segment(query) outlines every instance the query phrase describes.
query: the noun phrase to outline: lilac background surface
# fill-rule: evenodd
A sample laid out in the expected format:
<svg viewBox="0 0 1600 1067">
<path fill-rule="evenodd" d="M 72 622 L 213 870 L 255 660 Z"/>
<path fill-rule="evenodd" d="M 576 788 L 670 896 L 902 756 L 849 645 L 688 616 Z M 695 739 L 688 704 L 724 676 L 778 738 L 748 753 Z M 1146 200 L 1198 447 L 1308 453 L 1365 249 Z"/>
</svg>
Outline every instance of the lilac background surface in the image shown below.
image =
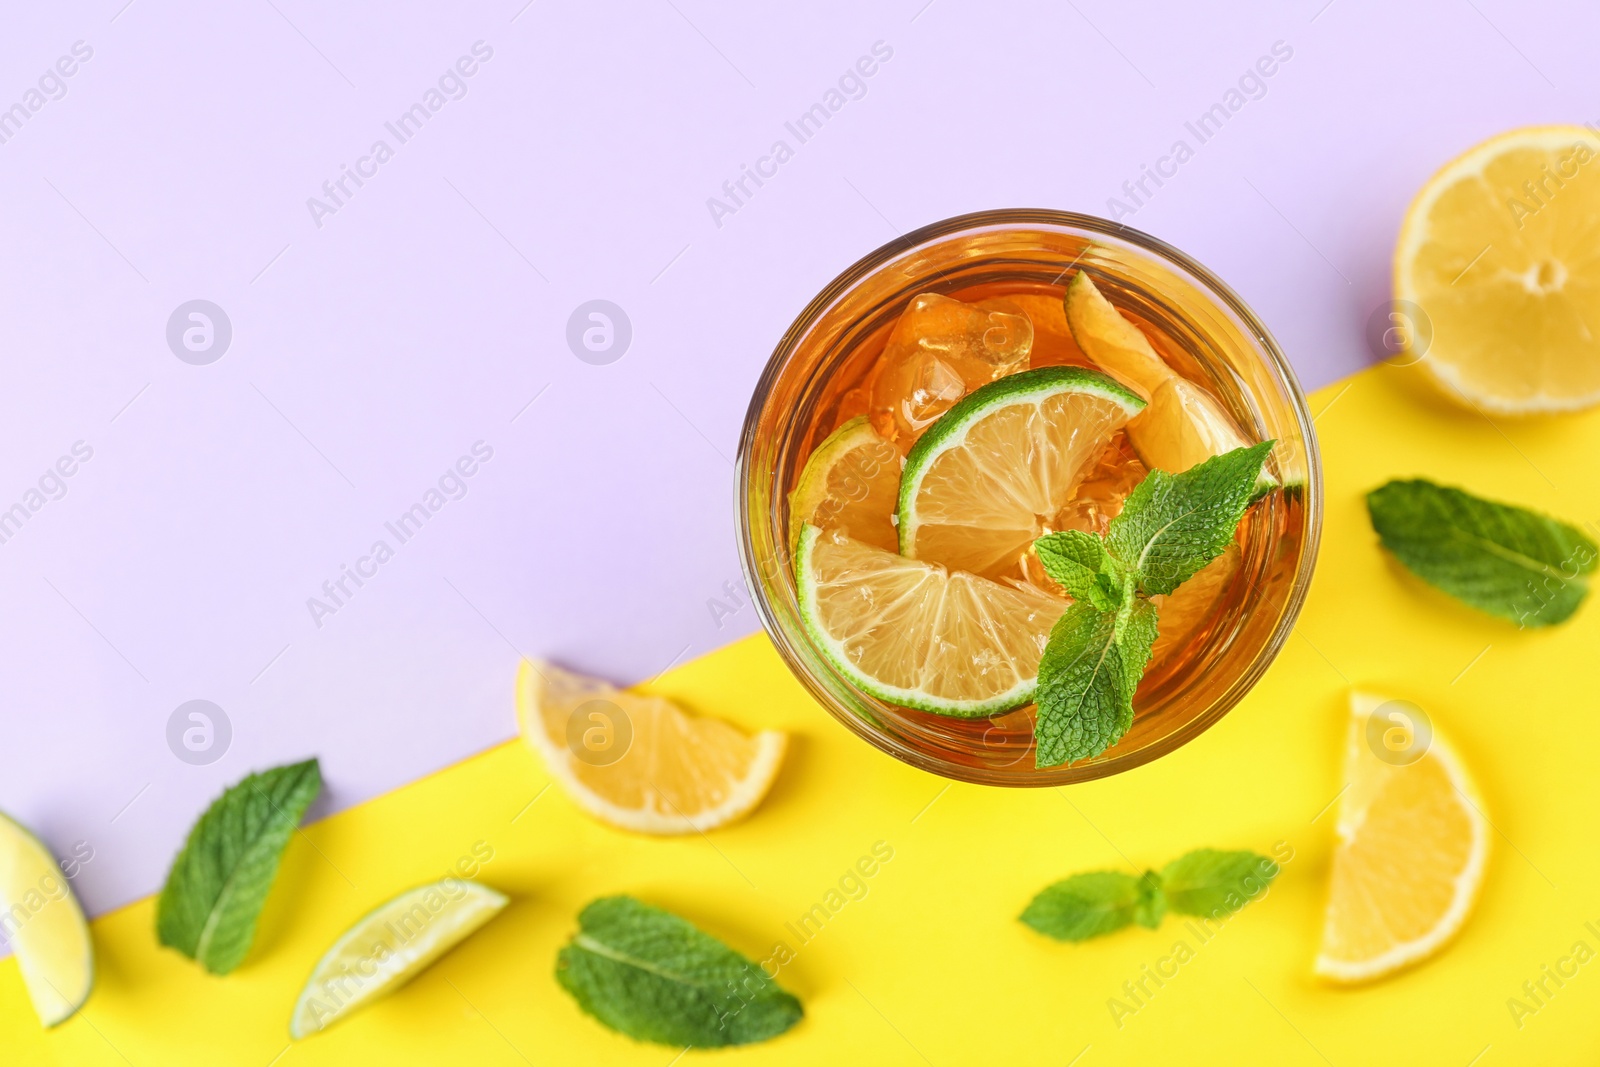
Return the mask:
<svg viewBox="0 0 1600 1067">
<path fill-rule="evenodd" d="M 23 96 L 79 40 L 94 53 L 0 148 L 0 511 L 19 501 L 78 440 L 94 454 L 0 549 L 0 804 L 63 852 L 83 840 L 95 850 L 75 885 L 95 913 L 156 889 L 190 820 L 223 785 L 252 769 L 317 753 L 329 783 L 323 813 L 390 789 L 513 735 L 510 681 L 519 651 L 635 682 L 757 628 L 740 586 L 731 512 L 731 459 L 751 389 L 778 335 L 838 270 L 900 231 L 981 207 L 1042 206 L 1109 214 L 1108 200 L 1184 138 L 1195 153 L 1125 221 L 1182 247 L 1230 281 L 1273 329 L 1310 390 L 1366 365 L 1362 324 L 1387 291 L 1392 238 L 1409 197 L 1441 162 L 1486 136 L 1519 124 L 1600 120 L 1594 9 L 1501 0 L 973 4 L 970 0 L 758 5 L 692 0 L 317 5 L 300 0 L 109 0 L 14 7 L 0 42 L 0 109 Z M 206 367 L 180 362 L 165 342 L 169 314 L 196 297 L 220 304 L 234 328 L 230 349 Z M 581 362 L 565 340 L 569 315 L 596 297 L 616 302 L 632 321 L 632 345 L 609 366 Z M 197 697 L 224 708 L 234 737 L 217 762 L 191 767 L 168 750 L 167 718 Z M 403 546 L 385 529 L 480 440 L 494 456 Z M 386 128 L 480 40 L 494 55 L 404 145 Z M 1185 129 L 1278 42 L 1293 54 L 1205 145 Z M 892 53 L 803 145 L 787 128 L 878 43 Z M 319 626 L 306 603 L 381 537 L 395 556 Z M 384 139 L 395 154 L 333 213 L 315 219 L 306 201 Z M 794 154 L 720 219 L 707 202 L 782 139 Z"/>
</svg>

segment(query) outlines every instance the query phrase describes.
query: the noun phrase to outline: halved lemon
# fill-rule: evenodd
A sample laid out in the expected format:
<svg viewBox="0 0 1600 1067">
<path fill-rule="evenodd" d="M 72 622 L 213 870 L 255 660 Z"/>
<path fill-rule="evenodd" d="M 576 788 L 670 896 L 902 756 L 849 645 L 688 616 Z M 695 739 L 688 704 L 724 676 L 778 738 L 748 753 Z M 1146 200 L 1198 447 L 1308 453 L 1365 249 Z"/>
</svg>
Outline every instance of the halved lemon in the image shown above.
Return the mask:
<svg viewBox="0 0 1600 1067">
<path fill-rule="evenodd" d="M 856 540 L 892 551 L 897 549 L 897 537 L 893 521 L 900 479 L 901 453 L 881 438 L 864 414 L 841 425 L 818 446 L 808 459 L 795 489 L 790 496 L 791 539 L 797 541 L 801 527 L 808 523 L 826 529 L 840 529 Z"/>
<path fill-rule="evenodd" d="M 1410 354 L 1453 396 L 1496 412 L 1517 413 L 1569 410 L 1600 403 L 1600 138 L 1584 127 L 1544 126 L 1513 130 L 1482 143 L 1444 166 L 1420 191 L 1405 215 L 1395 253 L 1394 290 L 1396 299 L 1416 305 L 1425 317 L 1411 332 Z"/>
<path fill-rule="evenodd" d="M 1069 323 L 1080 346 L 1099 365 L 1140 392 L 1149 403 L 1127 426 L 1128 440 L 1148 468 L 1179 474 L 1210 458 L 1252 444 L 1216 398 L 1204 388 L 1172 371 L 1142 332 L 1102 295 L 1088 274 L 1080 270 L 1069 284 L 1065 303 Z M 1257 490 L 1264 491 L 1278 485 L 1277 479 L 1263 468 Z"/>
<path fill-rule="evenodd" d="M 94 978 L 93 953 L 87 921 L 66 877 L 47 847 L 17 822 L 0 813 L 0 916 L 36 1013 L 44 1027 L 55 1027 L 75 1013 L 89 997 Z"/>
<path fill-rule="evenodd" d="M 888 702 L 945 715 L 972 718 L 992 715 L 1031 702 L 1037 682 L 1038 667 L 1051 627 L 1068 603 L 1025 585 L 1004 585 L 967 573 L 908 558 L 809 526 L 803 529 L 795 562 L 802 623 L 819 650 L 841 673 L 865 691 Z"/>
<path fill-rule="evenodd" d="M 296 1003 L 290 1022 L 290 1036 L 297 1041 L 320 1031 L 407 982 L 494 917 L 508 902 L 507 896 L 478 883 L 457 879 L 447 879 L 405 891 L 362 917 L 332 945 L 316 965 Z"/>
<path fill-rule="evenodd" d="M 548 769 L 582 808 L 611 825 L 647 834 L 668 835 L 703 831 L 727 824 L 749 813 L 765 796 L 776 777 L 786 749 L 787 736 L 767 729 L 752 736 L 721 720 L 690 715 L 665 698 L 621 691 L 603 682 L 542 663 L 521 662 L 517 678 L 517 704 L 522 737 L 542 757 Z"/>
<path fill-rule="evenodd" d="M 1313 969 L 1318 975 L 1339 983 L 1360 983 L 1381 977 L 1433 955 L 1460 931 L 1470 913 L 1483 880 L 1488 854 L 1488 824 L 1466 768 L 1435 728 L 1425 737 L 1407 703 L 1355 691 L 1350 698 L 1351 718 L 1346 759 L 1346 788 L 1341 799 L 1322 944 Z M 1416 757 L 1409 749 L 1427 747 Z"/>
<path fill-rule="evenodd" d="M 900 484 L 897 515 L 900 552 L 905 556 L 988 577 L 1016 572 L 1034 540 L 1050 529 L 1086 470 L 1104 450 L 1112 435 L 1145 406 L 1143 400 L 1102 373 L 1078 367 L 1050 367 L 1020 372 L 992 382 L 966 396 L 929 428 L 910 450 Z"/>
</svg>

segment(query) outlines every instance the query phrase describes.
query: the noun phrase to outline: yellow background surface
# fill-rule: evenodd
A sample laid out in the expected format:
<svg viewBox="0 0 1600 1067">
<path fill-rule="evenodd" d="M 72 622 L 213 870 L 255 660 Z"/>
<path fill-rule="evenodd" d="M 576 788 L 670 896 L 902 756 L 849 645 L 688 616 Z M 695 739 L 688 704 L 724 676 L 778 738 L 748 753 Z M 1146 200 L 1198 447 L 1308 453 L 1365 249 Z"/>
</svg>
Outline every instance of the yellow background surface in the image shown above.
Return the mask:
<svg viewBox="0 0 1600 1067">
<path fill-rule="evenodd" d="M 855 739 L 807 698 L 761 635 L 679 668 L 653 685 L 698 711 L 793 734 L 792 752 L 771 796 L 749 821 L 702 836 L 654 840 L 612 830 L 582 815 L 519 742 L 505 745 L 306 829 L 291 842 L 249 959 L 235 974 L 217 979 L 155 942 L 149 898 L 95 921 L 98 986 L 82 1012 L 53 1033 L 39 1030 L 13 960 L 0 962 L 0 1062 L 35 1065 L 610 1063 L 667 1066 L 679 1050 L 632 1043 L 583 1016 L 553 980 L 554 957 L 589 899 L 622 891 L 674 910 L 759 960 L 782 940 L 796 953 L 778 980 L 805 1002 L 806 1019 L 768 1044 L 683 1058 L 761 1064 L 1189 1063 L 1364 1064 L 1592 1064 L 1600 1061 L 1600 962 L 1590 962 L 1518 1025 L 1506 1003 L 1579 941 L 1600 949 L 1600 835 L 1600 603 L 1559 628 L 1528 632 L 1461 606 L 1405 574 L 1376 548 L 1362 494 L 1389 478 L 1422 475 L 1584 523 L 1600 521 L 1600 413 L 1525 422 L 1487 418 L 1434 399 L 1409 371 L 1379 366 L 1313 396 L 1327 479 L 1326 520 L 1318 576 L 1296 633 L 1258 688 L 1215 728 L 1173 755 L 1115 778 L 1063 789 L 1009 790 L 950 783 L 898 763 Z M 1471 765 L 1495 828 L 1486 890 L 1462 937 L 1434 962 L 1366 989 L 1329 990 L 1308 976 L 1320 926 L 1349 687 L 1355 684 L 1418 701 Z M 291 1044 L 285 1031 L 292 1004 L 314 961 L 350 922 L 401 889 L 437 878 L 481 840 L 495 852 L 478 877 L 515 898 L 503 915 L 407 987 L 313 1039 Z M 1015 920 L 1034 891 L 1074 871 L 1155 867 L 1197 846 L 1270 850 L 1281 841 L 1294 851 L 1271 891 L 1204 943 L 1175 919 L 1079 946 L 1048 942 Z M 879 841 L 894 855 L 808 942 L 789 930 Z M 1118 1025 L 1107 1005 L 1182 940 L 1194 956 Z M 507 657 L 505 715 L 511 729 L 513 663 Z"/>
</svg>

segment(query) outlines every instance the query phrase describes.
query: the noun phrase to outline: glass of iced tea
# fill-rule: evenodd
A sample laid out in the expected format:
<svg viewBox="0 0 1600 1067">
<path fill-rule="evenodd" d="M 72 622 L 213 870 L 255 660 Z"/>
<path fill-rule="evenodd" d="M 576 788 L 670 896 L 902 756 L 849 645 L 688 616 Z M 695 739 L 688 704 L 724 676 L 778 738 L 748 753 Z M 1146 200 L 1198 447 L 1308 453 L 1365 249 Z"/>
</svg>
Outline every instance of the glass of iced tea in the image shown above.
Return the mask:
<svg viewBox="0 0 1600 1067">
<path fill-rule="evenodd" d="M 1003 785 L 1053 785 L 1115 774 L 1174 750 L 1219 720 L 1258 680 L 1286 641 L 1309 585 L 1320 530 L 1321 483 L 1311 417 L 1292 370 L 1267 330 L 1232 290 L 1188 256 L 1145 234 L 1090 216 L 1039 210 L 976 213 L 933 224 L 885 245 L 844 271 L 807 306 L 780 341 L 755 391 L 738 455 L 738 517 L 743 567 L 763 622 L 785 663 L 824 707 L 866 741 L 915 766 L 960 780 Z M 1036 766 L 1034 685 L 1051 627 L 1072 601 L 1039 565 L 1034 539 L 1062 529 L 1104 534 L 1128 495 L 1152 469 L 1178 473 L 1232 448 L 1271 440 L 1260 491 L 1224 552 L 1160 602 L 1158 637 L 1133 697 L 1132 727 L 1096 756 L 1053 766 Z"/>
</svg>

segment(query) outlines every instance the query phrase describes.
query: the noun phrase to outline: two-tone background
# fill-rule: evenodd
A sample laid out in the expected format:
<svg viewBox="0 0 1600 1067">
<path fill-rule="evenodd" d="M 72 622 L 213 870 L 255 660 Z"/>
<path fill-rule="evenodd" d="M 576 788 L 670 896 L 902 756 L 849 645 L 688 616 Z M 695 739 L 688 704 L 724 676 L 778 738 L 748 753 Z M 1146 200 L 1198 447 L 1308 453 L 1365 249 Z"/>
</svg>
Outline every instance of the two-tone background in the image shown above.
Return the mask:
<svg viewBox="0 0 1600 1067">
<path fill-rule="evenodd" d="M 1474 0 L 1112 4 L 1094 0 L 984 5 L 958 0 L 758 6 L 690 0 L 314 5 L 297 0 L 110 0 L 9 10 L 0 56 L 0 805 L 64 853 L 91 850 L 72 885 L 94 915 L 154 892 L 186 828 L 211 796 L 249 770 L 317 754 L 329 786 L 313 814 L 326 817 L 512 737 L 510 681 L 518 654 L 542 656 L 625 683 L 643 682 L 759 629 L 734 551 L 731 462 L 751 389 L 776 339 L 805 302 L 846 264 L 900 232 L 971 209 L 1031 205 L 1113 216 L 1186 250 L 1234 286 L 1272 329 L 1309 392 L 1371 365 L 1366 322 L 1387 297 L 1393 237 L 1410 196 L 1439 164 L 1487 135 L 1524 123 L 1600 121 L 1599 13 L 1575 4 Z M 842 733 L 817 712 L 806 729 Z M 1079 1047 L 1037 1050 L 1066 1063 Z M 831 783 L 814 779 L 819 815 Z"/>
</svg>

